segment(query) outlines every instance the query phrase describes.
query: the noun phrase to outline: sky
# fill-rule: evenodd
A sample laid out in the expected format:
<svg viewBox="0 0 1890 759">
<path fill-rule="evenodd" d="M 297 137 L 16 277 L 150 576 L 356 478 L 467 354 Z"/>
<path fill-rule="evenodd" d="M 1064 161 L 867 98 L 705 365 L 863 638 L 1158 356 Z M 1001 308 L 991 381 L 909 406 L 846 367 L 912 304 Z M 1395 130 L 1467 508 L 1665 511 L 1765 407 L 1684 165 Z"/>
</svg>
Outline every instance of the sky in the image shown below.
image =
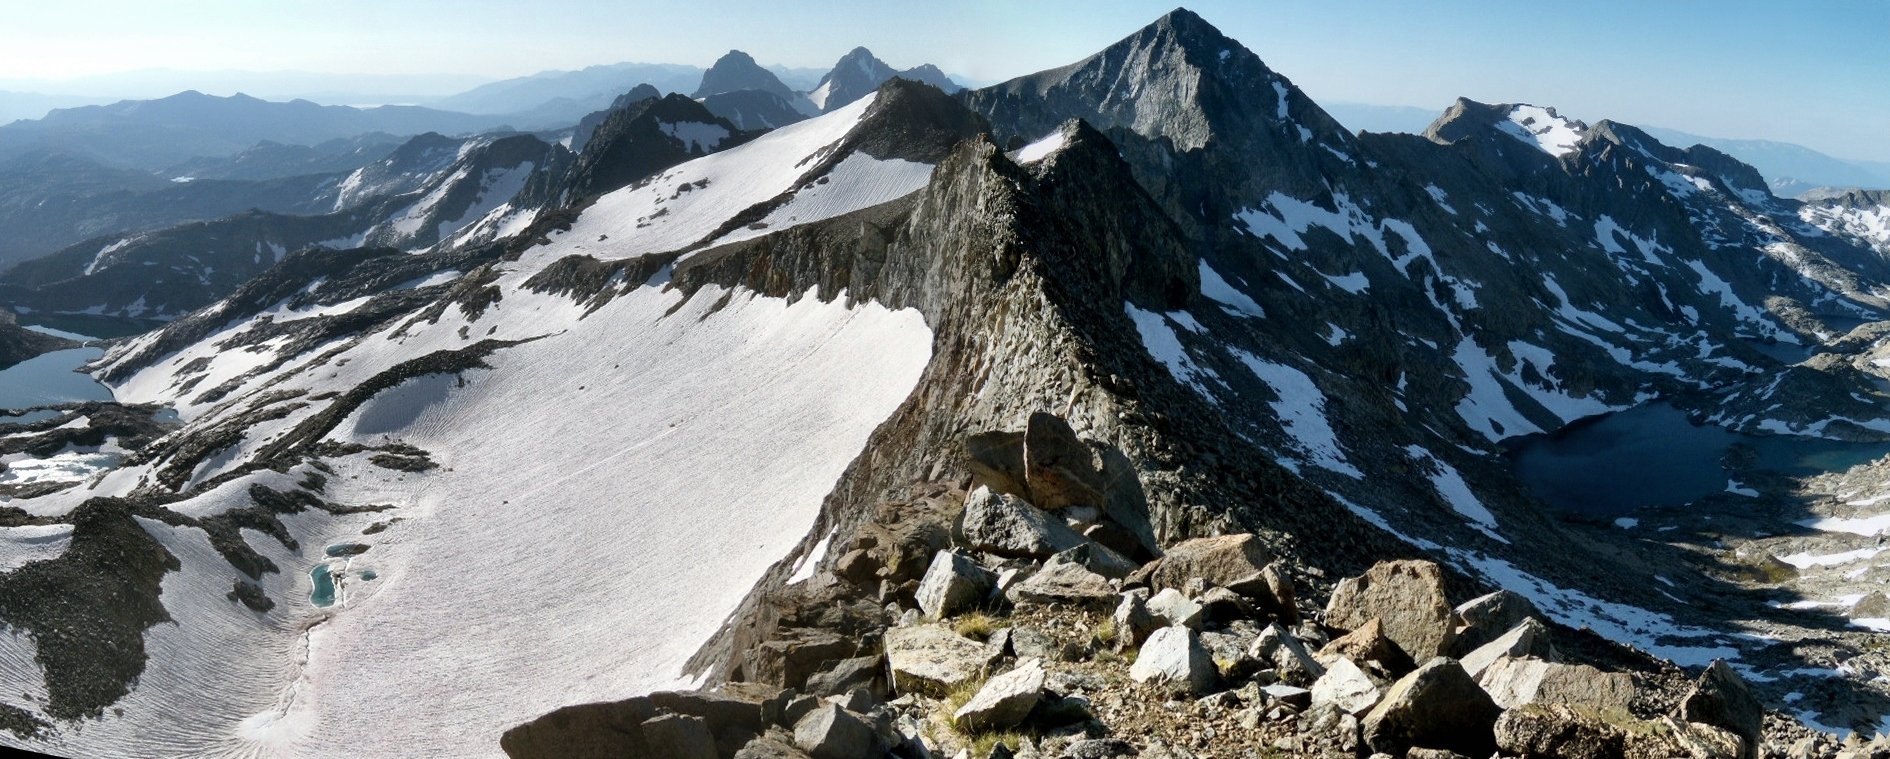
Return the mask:
<svg viewBox="0 0 1890 759">
<path fill-rule="evenodd" d="M 124 86 L 124 72 L 164 68 L 137 81 L 182 89 L 212 70 L 287 71 L 346 74 L 360 91 L 442 95 L 491 79 L 625 61 L 707 65 L 728 49 L 743 49 L 764 63 L 824 68 L 853 46 L 865 45 L 897 68 L 927 62 L 982 83 L 1076 62 L 1167 12 L 1174 1 L 825 0 L 814 4 L 753 0 L 539 0 L 68 0 L 10 7 L 0 34 L 0 89 L 58 92 Z M 1189 6 L 1319 100 L 1442 109 L 1459 95 L 1488 102 L 1535 102 L 1592 122 L 1606 117 L 1716 137 L 1787 140 L 1843 157 L 1890 161 L 1890 3 L 1873 0 L 1598 0 L 1550 5 L 1496 0 L 1329 0 L 1318 2 L 1195 0 Z"/>
</svg>

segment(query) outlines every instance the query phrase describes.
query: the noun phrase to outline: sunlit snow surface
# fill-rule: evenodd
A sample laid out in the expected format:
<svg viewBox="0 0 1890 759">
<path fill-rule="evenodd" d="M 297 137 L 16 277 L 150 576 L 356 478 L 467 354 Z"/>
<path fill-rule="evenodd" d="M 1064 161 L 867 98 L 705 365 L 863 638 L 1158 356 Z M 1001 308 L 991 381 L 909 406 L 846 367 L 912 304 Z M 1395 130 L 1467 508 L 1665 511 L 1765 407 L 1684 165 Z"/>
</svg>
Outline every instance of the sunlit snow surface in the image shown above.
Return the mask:
<svg viewBox="0 0 1890 759">
<path fill-rule="evenodd" d="M 930 357 L 931 333 L 918 312 L 804 297 L 795 302 L 709 287 L 687 300 L 658 280 L 631 289 L 590 314 L 568 296 L 531 293 L 521 283 L 564 254 L 629 257 L 684 236 L 630 226 L 603 243 L 574 251 L 579 232 L 499 268 L 502 297 L 475 320 L 450 307 L 436 323 L 374 333 L 318 367 L 313 358 L 340 345 L 320 345 L 271 371 L 247 378 L 239 393 L 350 388 L 403 361 L 488 340 L 530 340 L 487 355 L 488 369 L 413 378 L 378 394 L 342 421 L 330 440 L 409 443 L 429 451 L 439 468 L 417 475 L 370 466 L 360 454 L 338 458 L 324 497 L 343 504 L 394 504 L 394 511 L 344 516 L 309 511 L 283 518 L 300 551 L 250 530 L 243 535 L 282 570 L 261 582 L 277 607 L 260 615 L 224 598 L 236 573 L 198 530 L 141 521 L 183 564 L 163 580 L 162 600 L 174 621 L 147 630 L 148 666 L 133 690 L 100 720 L 63 730 L 44 747 L 73 756 L 495 756 L 502 731 L 564 705 L 625 697 L 685 683 L 682 662 L 716 631 L 758 578 L 808 534 L 822 501 L 874 430 L 910 393 Z M 249 322 L 240 319 L 221 333 L 156 363 L 116 388 L 121 400 L 175 403 L 187 423 L 211 425 L 235 408 L 177 402 L 184 365 L 205 358 L 205 383 L 221 383 L 266 365 L 279 345 L 221 352 L 203 347 L 241 333 Z M 748 145 L 750 160 L 735 164 L 720 153 L 671 171 L 726 180 L 725 191 L 739 196 L 748 179 L 797 176 L 858 119 L 853 106 L 806 124 L 816 137 L 781 130 Z M 169 508 L 200 517 L 243 505 L 251 483 L 287 490 L 306 471 L 250 473 Z M 44 698 L 31 638 L 0 632 L 0 688 Z M 321 409 L 318 403 L 249 429 L 246 439 L 202 464 L 193 482 L 235 469 L 273 436 Z M 72 491 L 19 503 L 31 513 L 61 513 L 90 495 L 127 491 L 149 470 L 139 464 Z M 16 563 L 63 552 L 65 535 L 21 535 L 1 562 Z M 727 198 L 672 217 L 679 227 L 712 228 L 745 206 Z M 314 607 L 309 569 L 325 561 L 339 572 L 334 605 Z M 578 229 L 612 228 L 615 209 L 599 203 L 579 218 Z M 324 556 L 324 546 L 365 542 L 369 552 L 343 561 Z M 362 529 L 395 516 L 403 521 L 371 536 Z M 277 308 L 267 318 L 309 317 Z M 713 173 L 693 164 L 722 159 Z"/>
</svg>

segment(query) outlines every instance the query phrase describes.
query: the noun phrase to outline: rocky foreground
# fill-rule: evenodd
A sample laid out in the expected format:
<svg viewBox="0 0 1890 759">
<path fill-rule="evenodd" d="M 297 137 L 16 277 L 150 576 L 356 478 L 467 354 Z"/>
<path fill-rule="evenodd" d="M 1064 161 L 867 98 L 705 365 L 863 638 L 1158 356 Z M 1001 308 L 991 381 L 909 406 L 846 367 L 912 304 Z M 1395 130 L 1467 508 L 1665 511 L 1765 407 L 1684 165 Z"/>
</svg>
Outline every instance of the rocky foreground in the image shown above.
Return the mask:
<svg viewBox="0 0 1890 759">
<path fill-rule="evenodd" d="M 1890 757 L 1890 738 L 1837 740 L 1765 709 L 1733 668 L 1718 661 L 1696 676 L 1585 631 L 1556 626 L 1523 597 L 1506 590 L 1477 595 L 1436 563 L 1419 560 L 1388 561 L 1329 585 L 1319 570 L 1277 557 L 1260 536 L 1242 533 L 1184 540 L 1151 557 L 1131 533 L 1092 506 L 1101 475 L 1064 421 L 1040 412 L 1022 432 L 973 434 L 965 444 L 972 482 L 916 484 L 845 540 L 835 537 L 826 566 L 771 598 L 775 636 L 749 651 L 718 688 L 567 707 L 506 732 L 502 746 L 511 757 L 639 756 L 713 759 L 900 757 L 1346 757 Z"/>
</svg>

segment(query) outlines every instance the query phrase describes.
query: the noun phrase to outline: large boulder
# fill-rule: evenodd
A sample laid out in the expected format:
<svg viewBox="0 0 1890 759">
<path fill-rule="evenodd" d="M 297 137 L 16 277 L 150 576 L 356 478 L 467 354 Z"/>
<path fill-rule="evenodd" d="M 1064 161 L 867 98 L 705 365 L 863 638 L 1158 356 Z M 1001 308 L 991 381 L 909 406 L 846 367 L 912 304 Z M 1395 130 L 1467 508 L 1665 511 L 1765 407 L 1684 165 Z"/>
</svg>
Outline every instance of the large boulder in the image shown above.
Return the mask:
<svg viewBox="0 0 1890 759">
<path fill-rule="evenodd" d="M 980 565 L 970 556 L 952 550 L 941 550 L 935 556 L 920 584 L 916 596 L 917 603 L 925 614 L 935 618 L 941 618 L 978 608 L 988 597 L 996 581 L 995 575 Z"/>
<path fill-rule="evenodd" d="M 1744 739 L 1745 756 L 1756 756 L 1763 726 L 1763 708 L 1747 687 L 1742 678 L 1723 660 L 1715 660 L 1702 674 L 1698 681 L 1682 700 L 1676 714 L 1684 722 L 1705 724 L 1726 729 Z"/>
<path fill-rule="evenodd" d="M 1625 756 L 1628 735 L 1624 729 L 1567 706 L 1541 704 L 1506 710 L 1497 719 L 1493 730 L 1498 749 L 1506 756 L 1523 756 L 1542 759 L 1619 759 Z"/>
<path fill-rule="evenodd" d="M 992 661 L 992 653 L 984 645 L 959 635 L 941 624 L 920 624 L 887 629 L 884 638 L 887 660 L 892 676 L 894 689 L 899 692 L 942 692 L 981 675 Z"/>
<path fill-rule="evenodd" d="M 1467 756 L 1488 757 L 1497 749 L 1492 728 L 1502 711 L 1455 660 L 1437 656 L 1391 685 L 1381 700 L 1363 719 L 1363 737 L 1374 750 L 1399 756 L 1416 747 L 1450 750 Z"/>
<path fill-rule="evenodd" d="M 641 723 L 641 732 L 652 756 L 674 757 L 678 759 L 718 759 L 715 739 L 706 721 L 699 717 L 666 713 Z"/>
<path fill-rule="evenodd" d="M 1116 605 L 1120 594 L 1107 578 L 1073 562 L 1053 560 L 1027 579 L 1006 591 L 1006 597 L 1014 604 L 1021 606 L 1058 604 L 1107 610 Z"/>
<path fill-rule="evenodd" d="M 1024 461 L 1024 446 L 1025 434 L 1021 432 L 990 431 L 968 435 L 964 442 L 970 471 L 976 481 L 998 492 L 1021 497 L 1028 497 Z"/>
<path fill-rule="evenodd" d="M 794 727 L 794 743 L 814 759 L 856 759 L 875 755 L 884 748 L 878 732 L 866 720 L 833 704 L 827 704 L 816 709 L 801 718 Z"/>
<path fill-rule="evenodd" d="M 971 733 L 1011 728 L 1023 722 L 1042 699 L 1045 675 L 1039 659 L 1026 659 L 1011 671 L 988 680 L 972 698 L 954 713 L 953 722 L 962 732 Z"/>
<path fill-rule="evenodd" d="M 1311 686 L 1311 702 L 1314 707 L 1328 705 L 1351 715 L 1363 715 L 1378 704 L 1382 696 L 1382 688 L 1370 676 L 1349 660 L 1341 658 L 1333 661 Z"/>
<path fill-rule="evenodd" d="M 1183 588 L 1191 578 L 1200 578 L 1212 586 L 1224 587 L 1249 596 L 1270 596 L 1264 569 L 1273 559 L 1271 551 L 1253 534 L 1238 534 L 1188 540 L 1170 548 L 1149 578 L 1153 588 Z"/>
<path fill-rule="evenodd" d="M 1158 630 L 1142 645 L 1130 670 L 1130 677 L 1138 682 L 1154 682 L 1167 684 L 1191 693 L 1205 693 L 1212 687 L 1217 677 L 1216 665 L 1192 629 L 1172 625 Z"/>
<path fill-rule="evenodd" d="M 1627 709 L 1635 694 L 1632 677 L 1623 673 L 1608 673 L 1587 665 L 1565 664 L 1533 659 L 1503 657 L 1483 669 L 1477 681 L 1496 703 L 1506 709 L 1534 703 L 1553 703 L 1587 707 L 1598 710 Z"/>
<path fill-rule="evenodd" d="M 1361 576 L 1342 580 L 1335 588 L 1326 609 L 1326 624 L 1351 631 L 1375 619 L 1381 620 L 1385 635 L 1414 661 L 1424 661 L 1449 653 L 1455 634 L 1452 609 L 1447 601 L 1442 569 L 1433 562 L 1418 560 L 1380 562 Z"/>
<path fill-rule="evenodd" d="M 1267 588 L 1267 596 L 1260 599 L 1265 610 L 1275 615 L 1283 624 L 1294 625 L 1299 623 L 1300 617 L 1297 605 L 1297 594 L 1295 586 L 1281 561 L 1270 562 L 1263 570 L 1262 578 Z"/>
<path fill-rule="evenodd" d="M 1454 650 L 1460 654 L 1475 650 L 1516 627 L 1527 619 L 1541 620 L 1541 614 L 1531 601 L 1512 591 L 1501 590 L 1467 601 L 1453 609 L 1453 615 L 1457 640 L 1453 644 Z"/>
<path fill-rule="evenodd" d="M 971 547 L 994 555 L 1017 558 L 1043 558 L 1084 544 L 1086 539 L 1055 517 L 1020 498 L 979 487 L 968 496 L 963 514 L 962 530 Z"/>
<path fill-rule="evenodd" d="M 1052 414 L 1037 412 L 1029 416 L 1024 441 L 1024 458 L 1026 482 L 1032 503 L 1046 509 L 1055 510 L 1072 506 L 1104 506 L 1104 480 L 1095 465 L 1095 453 L 1083 443 L 1066 421 Z"/>
<path fill-rule="evenodd" d="M 1105 577 L 1115 579 L 1124 579 L 1139 569 L 1139 565 L 1118 552 L 1107 547 L 1093 542 L 1087 542 L 1057 553 L 1051 560 L 1077 564 Z"/>
<path fill-rule="evenodd" d="M 1480 677 L 1484 671 L 1498 660 L 1506 657 L 1517 658 L 1530 657 L 1554 662 L 1559 658 L 1550 642 L 1550 633 L 1547 627 L 1537 620 L 1525 618 L 1522 622 L 1507 632 L 1463 656 L 1461 662 L 1465 670 L 1473 677 Z"/>
<path fill-rule="evenodd" d="M 1741 737 L 1723 728 L 1664 717 L 1653 720 L 1637 720 L 1620 714 L 1608 715 L 1594 710 L 1558 704 L 1531 704 L 1502 712 L 1493 729 L 1499 751 L 1506 756 L 1521 756 L 1539 759 L 1667 759 L 1672 756 L 1693 759 L 1736 759 L 1748 745 Z"/>
</svg>

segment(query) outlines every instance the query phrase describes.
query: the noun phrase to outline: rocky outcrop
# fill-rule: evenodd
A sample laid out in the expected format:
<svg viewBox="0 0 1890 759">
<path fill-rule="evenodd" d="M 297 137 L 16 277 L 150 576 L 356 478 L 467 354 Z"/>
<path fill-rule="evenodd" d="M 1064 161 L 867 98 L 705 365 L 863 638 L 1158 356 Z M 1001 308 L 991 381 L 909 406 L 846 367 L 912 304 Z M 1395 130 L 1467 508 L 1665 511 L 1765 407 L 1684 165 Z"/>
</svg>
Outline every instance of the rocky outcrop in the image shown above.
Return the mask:
<svg viewBox="0 0 1890 759">
<path fill-rule="evenodd" d="M 1385 635 L 1415 661 L 1423 661 L 1449 653 L 1455 634 L 1451 607 L 1445 595 L 1443 573 L 1436 564 L 1426 561 L 1398 561 L 1378 564 L 1362 576 L 1341 581 L 1335 588 L 1326 608 L 1326 622 L 1342 629 L 1356 629 L 1375 619 L 1382 624 Z"/>
<path fill-rule="evenodd" d="M 1399 756 L 1414 748 L 1442 749 L 1477 757 L 1489 756 L 1496 748 L 1493 728 L 1501 710 L 1456 661 L 1440 656 L 1424 664 L 1392 685 L 1363 721 L 1363 736 L 1373 750 Z"/>
</svg>

